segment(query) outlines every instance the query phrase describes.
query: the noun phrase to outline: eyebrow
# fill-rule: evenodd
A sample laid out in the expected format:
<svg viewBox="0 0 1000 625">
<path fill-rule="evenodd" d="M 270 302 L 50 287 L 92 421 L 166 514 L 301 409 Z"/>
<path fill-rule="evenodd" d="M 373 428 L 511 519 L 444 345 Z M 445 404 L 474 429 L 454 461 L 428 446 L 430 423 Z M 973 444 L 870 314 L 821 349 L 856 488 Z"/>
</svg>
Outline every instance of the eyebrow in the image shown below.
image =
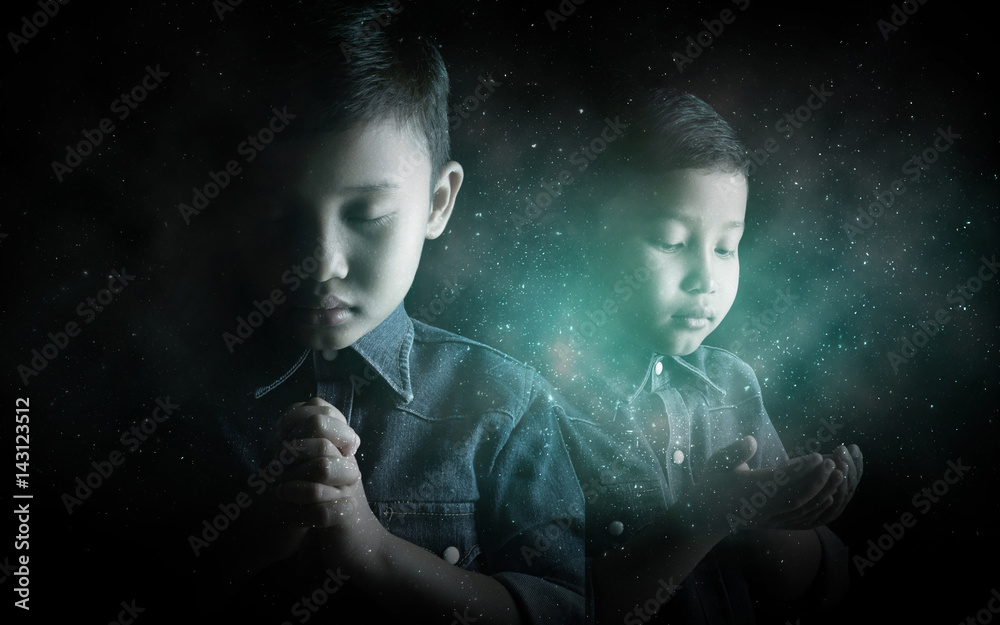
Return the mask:
<svg viewBox="0 0 1000 625">
<path fill-rule="evenodd" d="M 343 189 L 344 192 L 359 193 L 366 193 L 397 190 L 400 188 L 397 183 L 386 180 L 366 184 L 350 186 Z"/>
<path fill-rule="evenodd" d="M 657 215 L 655 214 L 650 216 L 650 222 L 663 221 L 667 221 L 671 220 L 683 223 L 688 223 L 692 220 L 683 216 L 673 215 Z M 733 221 L 725 222 L 722 227 L 727 230 L 734 229 L 745 229 L 745 221 Z"/>
</svg>

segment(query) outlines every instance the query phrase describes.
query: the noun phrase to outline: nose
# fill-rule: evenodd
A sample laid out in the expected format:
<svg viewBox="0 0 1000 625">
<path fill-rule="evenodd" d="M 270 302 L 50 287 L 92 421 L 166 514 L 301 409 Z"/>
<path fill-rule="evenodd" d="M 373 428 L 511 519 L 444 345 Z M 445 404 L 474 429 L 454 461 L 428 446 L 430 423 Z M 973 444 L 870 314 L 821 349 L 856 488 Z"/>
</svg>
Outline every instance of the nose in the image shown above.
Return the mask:
<svg viewBox="0 0 1000 625">
<path fill-rule="evenodd" d="M 708 294 L 716 292 L 719 287 L 717 276 L 717 261 L 713 250 L 697 250 L 691 257 L 682 287 L 687 291 L 693 293 L 704 293 Z"/>
<path fill-rule="evenodd" d="M 349 270 L 347 242 L 334 220 L 327 220 L 326 223 L 320 224 L 317 240 L 318 245 L 314 248 L 314 253 L 317 263 L 317 268 L 312 278 L 317 282 L 326 282 L 333 279 L 343 279 L 347 277 Z"/>
</svg>

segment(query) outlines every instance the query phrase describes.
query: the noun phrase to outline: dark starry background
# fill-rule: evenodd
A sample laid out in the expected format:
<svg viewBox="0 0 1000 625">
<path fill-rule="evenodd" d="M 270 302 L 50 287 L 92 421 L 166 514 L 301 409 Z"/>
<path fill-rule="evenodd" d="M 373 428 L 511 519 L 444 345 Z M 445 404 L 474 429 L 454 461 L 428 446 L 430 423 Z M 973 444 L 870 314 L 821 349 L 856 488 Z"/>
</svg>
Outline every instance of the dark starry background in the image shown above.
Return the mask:
<svg viewBox="0 0 1000 625">
<path fill-rule="evenodd" d="M 830 615 L 803 615 L 800 622 L 960 622 L 984 607 L 998 585 L 995 445 L 997 440 L 997 281 L 991 279 L 962 306 L 947 298 L 998 251 L 995 25 L 983 9 L 929 0 L 885 39 L 877 24 L 893 13 L 893 3 L 799 3 L 792 8 L 754 0 L 742 11 L 736 3 L 584 2 L 552 27 L 544 12 L 560 10 L 555 0 L 525 7 L 496 2 L 464 2 L 446 10 L 404 1 L 404 11 L 426 20 L 450 68 L 454 103 L 474 94 L 480 75 L 502 84 L 452 131 L 452 154 L 468 174 L 447 234 L 429 244 L 407 306 L 412 313 L 427 305 L 435 324 L 499 348 L 546 371 L 554 362 L 554 346 L 609 294 L 572 295 L 569 286 L 583 270 L 574 264 L 576 201 L 587 188 L 618 184 L 587 169 L 535 219 L 514 223 L 539 193 L 604 126 L 612 88 L 626 71 L 646 82 L 679 86 L 705 99 L 733 124 L 751 149 L 779 146 L 752 176 L 739 296 L 729 316 L 707 343 L 731 349 L 755 367 L 772 420 L 790 449 L 816 435 L 824 420 L 845 424 L 838 437 L 859 444 L 865 455 L 865 479 L 849 510 L 833 526 L 857 556 L 907 510 L 919 521 L 862 576 L 852 564 L 852 593 L 846 605 Z M 179 139 L 176 130 L 196 115 L 190 101 L 254 98 L 255 87 L 225 60 L 227 29 L 241 20 L 242 6 L 220 18 L 209 1 L 141 9 L 70 3 L 15 54 L 7 44 L 4 54 L 3 205 L 0 246 L 6 282 L 2 310 L 5 396 L 31 396 L 34 453 L 99 458 L 108 448 L 87 444 L 89 434 L 49 425 L 80 401 L 98 413 L 101 403 L 171 393 L 171 383 L 208 359 L 180 342 L 179 285 L 216 270 L 189 260 L 212 240 L 180 221 L 175 206 L 230 157 Z M 139 277 L 24 389 L 17 368 L 56 331 L 75 319 L 77 304 L 105 286 L 110 270 L 124 267 Z M 60 184 L 50 165 L 110 112 L 110 103 L 158 63 L 171 74 Z M 38 614 L 60 609 L 59 556 L 46 552 L 45 519 L 38 519 L 32 557 L 39 570 L 32 597 Z M 681 73 L 671 58 L 726 8 L 736 19 Z M 959 458 L 972 469 L 923 515 L 911 500 Z M 951 312 L 944 328 L 895 369 L 888 357 L 941 308 Z M 962 136 L 914 181 L 904 163 L 933 145 L 940 127 Z M 822 85 L 833 94 L 792 135 L 775 126 Z M 860 234 L 850 235 L 844 225 L 863 226 L 857 214 L 902 178 L 907 189 Z M 16 2 L 3 22 L 5 33 L 38 9 L 33 2 Z M 157 389 L 133 389 L 138 370 L 156 370 Z M 79 606 L 84 622 L 114 616 L 110 608 Z M 448 281 L 460 287 L 455 302 L 433 303 Z M 782 313 L 771 311 L 779 290 L 798 298 Z M 9 420 L 0 437 L 9 446 L 14 428 Z M 53 474 L 58 490 L 76 475 Z M 13 552 L 6 538 L 0 558 Z"/>
</svg>

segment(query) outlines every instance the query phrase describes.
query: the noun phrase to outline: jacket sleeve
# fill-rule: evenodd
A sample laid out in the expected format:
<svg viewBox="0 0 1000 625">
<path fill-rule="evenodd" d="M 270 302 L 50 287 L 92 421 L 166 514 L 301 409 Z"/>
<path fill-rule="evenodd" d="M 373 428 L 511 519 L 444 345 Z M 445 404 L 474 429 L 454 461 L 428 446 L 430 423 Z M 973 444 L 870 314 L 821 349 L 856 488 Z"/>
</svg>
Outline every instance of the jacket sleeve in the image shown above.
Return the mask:
<svg viewBox="0 0 1000 625">
<path fill-rule="evenodd" d="M 727 383 L 728 388 L 744 390 L 741 401 L 743 408 L 740 415 L 742 433 L 751 434 L 757 439 L 758 451 L 749 464 L 752 469 L 779 465 L 788 460 L 789 456 L 768 415 L 761 399 L 761 389 L 755 373 L 750 366 L 735 356 L 721 350 L 714 350 L 715 361 L 728 360 L 724 368 L 732 377 Z M 825 609 L 839 602 L 845 590 L 849 564 L 847 548 L 837 535 L 826 526 L 821 526 L 811 530 L 816 533 L 821 547 L 821 558 L 818 572 L 808 592 L 796 602 L 795 608 L 800 611 L 808 611 Z"/>
<path fill-rule="evenodd" d="M 550 387 L 535 373 L 524 413 L 515 418 L 509 436 L 497 453 L 481 503 L 482 520 L 492 528 L 483 550 L 492 576 L 508 589 L 520 608 L 523 621 L 534 624 L 582 623 L 584 619 L 584 502 L 557 419 L 562 409 Z"/>
</svg>

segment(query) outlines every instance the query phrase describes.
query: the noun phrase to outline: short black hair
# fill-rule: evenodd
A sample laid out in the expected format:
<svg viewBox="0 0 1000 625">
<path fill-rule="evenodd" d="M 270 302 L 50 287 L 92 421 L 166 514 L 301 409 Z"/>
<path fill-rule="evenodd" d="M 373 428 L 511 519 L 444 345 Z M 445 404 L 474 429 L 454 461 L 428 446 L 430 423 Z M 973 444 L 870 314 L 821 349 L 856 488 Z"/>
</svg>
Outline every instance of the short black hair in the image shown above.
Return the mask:
<svg viewBox="0 0 1000 625">
<path fill-rule="evenodd" d="M 305 123 L 295 123 L 295 132 L 340 131 L 362 123 L 392 119 L 410 128 L 426 140 L 434 178 L 449 158 L 449 130 L 448 119 L 449 77 L 441 54 L 421 28 L 421 8 L 404 4 L 399 0 L 357 1 L 300 0 L 292 3 L 271 3 L 257 19 L 264 31 L 256 34 L 265 43 L 256 56 L 264 68 L 264 79 L 275 89 L 283 91 L 283 97 L 305 112 Z"/>
<path fill-rule="evenodd" d="M 602 226 L 608 218 L 608 202 L 623 191 L 623 184 L 631 186 L 636 176 L 655 177 L 672 170 L 697 169 L 713 172 L 740 173 L 748 180 L 750 160 L 746 147 L 732 126 L 713 108 L 695 95 L 669 87 L 637 85 L 632 78 L 626 78 L 621 85 L 613 88 L 606 107 L 613 117 L 618 116 L 625 127 L 622 137 L 616 141 L 594 162 L 585 182 L 571 189 L 572 203 L 579 217 L 574 222 L 591 235 L 590 228 Z"/>
<path fill-rule="evenodd" d="M 747 175 L 750 162 L 747 149 L 732 126 L 708 104 L 694 95 L 668 87 L 633 90 L 625 97 L 622 116 L 629 125 L 621 145 L 617 146 L 616 155 L 620 165 L 653 173 L 679 169 L 700 169 Z"/>
</svg>

